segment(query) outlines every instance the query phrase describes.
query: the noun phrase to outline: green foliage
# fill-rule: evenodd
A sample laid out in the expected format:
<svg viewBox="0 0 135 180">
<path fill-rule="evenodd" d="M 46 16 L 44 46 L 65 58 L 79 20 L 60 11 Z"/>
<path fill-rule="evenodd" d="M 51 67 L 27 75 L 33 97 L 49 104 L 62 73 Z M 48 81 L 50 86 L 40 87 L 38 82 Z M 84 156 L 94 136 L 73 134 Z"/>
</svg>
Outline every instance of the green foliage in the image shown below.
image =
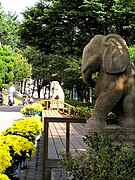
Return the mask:
<svg viewBox="0 0 135 180">
<path fill-rule="evenodd" d="M 24 106 L 20 111 L 22 114 L 27 115 L 34 115 L 38 112 L 42 112 L 43 110 L 43 106 L 41 104 L 34 102 L 36 103 L 34 103 L 31 105 Z"/>
<path fill-rule="evenodd" d="M 13 78 L 14 76 L 13 72 L 14 60 L 13 54 L 10 48 L 11 47 L 4 45 L 6 46 L 0 46 L 0 66 L 1 64 L 0 68 L 1 72 L 0 77 L 0 84 L 2 88 L 3 84 L 9 84 L 13 82 Z"/>
<path fill-rule="evenodd" d="M 131 43 L 129 44 L 134 44 L 134 10 L 135 3 L 134 0 L 129 1 L 123 0 L 107 0 L 92 0 L 70 1 L 66 0 L 64 1 L 60 0 L 58 1 L 52 1 L 51 3 L 39 2 L 33 7 L 25 10 L 23 23 L 20 26 L 20 34 L 22 39 L 26 44 L 34 46 L 40 50 L 45 51 L 47 54 L 61 51 L 64 54 L 77 55 L 81 55 L 84 45 L 96 34 L 106 34 L 114 32 L 119 34 Z"/>
<path fill-rule="evenodd" d="M 114 30 L 115 28 L 115 32 L 116 32 L 122 36 L 126 40 L 129 45 L 134 45 L 135 43 L 135 35 L 133 31 L 134 31 L 135 21 L 134 22 L 135 18 L 134 13 L 135 1 L 133 0 L 118 0 L 116 1 L 115 2 L 115 3 L 113 7 L 114 12 L 113 13 L 112 21 L 114 22 L 113 25 Z"/>
<path fill-rule="evenodd" d="M 90 118 L 93 108 L 94 107 L 82 107 L 81 110 L 82 108 L 83 115 L 86 119 Z"/>
<path fill-rule="evenodd" d="M 25 79 L 29 78 L 30 76 L 30 72 L 31 66 L 32 65 L 28 64 L 28 60 L 25 58 L 24 54 L 21 50 L 17 49 L 16 49 L 14 53 L 14 59 L 15 57 L 14 62 L 13 70 L 14 74 L 14 82 L 17 83 L 18 83 L 24 80 Z"/>
<path fill-rule="evenodd" d="M 90 107 L 92 105 L 88 102 L 83 102 L 76 100 L 66 100 L 66 104 L 67 103 L 73 106 L 78 107 Z"/>
<path fill-rule="evenodd" d="M 10 180 L 7 175 L 3 174 L 0 174 L 0 180 Z"/>
<path fill-rule="evenodd" d="M 40 119 L 39 121 L 40 117 L 30 117 L 28 118 L 24 118 L 23 120 L 19 120 L 15 122 L 14 121 L 13 127 L 10 127 L 6 129 L 6 130 L 2 132 L 2 136 L 3 134 L 4 136 L 12 134 L 13 135 L 18 135 L 28 139 L 31 142 L 35 143 L 36 138 L 37 134 L 41 132 L 42 126 Z"/>
<path fill-rule="evenodd" d="M 135 44 L 134 46 L 130 46 L 128 50 L 129 50 L 130 57 L 133 62 L 135 63 Z"/>
<path fill-rule="evenodd" d="M 77 109 L 71 109 L 71 114 L 77 114 L 81 117 L 84 117 L 89 118 L 91 115 L 93 109 L 93 105 L 91 103 L 87 102 L 82 102 L 74 100 L 66 100 L 66 104 L 67 103 L 71 105 L 77 107 L 75 108 L 80 108 L 81 110 L 82 111 L 77 111 Z"/>
<path fill-rule="evenodd" d="M 19 41 L 19 39 L 17 33 L 19 22 L 17 21 L 17 17 L 16 15 L 11 13 L 12 12 L 8 12 L 7 15 L 2 9 L 1 7 L 0 12 L 1 21 L 0 26 L 0 38 L 1 36 L 0 40 L 2 45 L 8 45 L 13 49 L 18 45 Z"/>
<path fill-rule="evenodd" d="M 64 159 L 62 161 L 62 167 L 63 165 L 66 171 L 67 171 L 75 177 L 75 179 L 80 180 L 86 180 L 90 179 L 93 180 L 97 179 L 101 180 L 105 179 L 110 180 L 128 180 L 133 179 L 133 178 L 135 174 L 135 144 L 127 144 L 123 143 L 121 144 L 116 144 L 109 141 L 105 139 L 101 136 L 97 134 L 96 134 L 92 136 L 87 136 L 84 138 L 84 142 L 86 143 L 88 147 L 86 151 L 86 152 L 81 153 L 77 153 L 74 159 L 69 154 L 68 159 L 65 154 L 63 155 Z"/>
<path fill-rule="evenodd" d="M 15 135 L 9 135 L 5 136 L 2 136 L 0 139 L 0 145 L 2 145 L 3 144 L 8 146 L 10 150 L 10 154 L 12 158 L 13 161 L 19 161 L 26 158 L 29 158 L 34 155 L 35 149 L 34 144 L 27 139 L 23 137 Z"/>
</svg>

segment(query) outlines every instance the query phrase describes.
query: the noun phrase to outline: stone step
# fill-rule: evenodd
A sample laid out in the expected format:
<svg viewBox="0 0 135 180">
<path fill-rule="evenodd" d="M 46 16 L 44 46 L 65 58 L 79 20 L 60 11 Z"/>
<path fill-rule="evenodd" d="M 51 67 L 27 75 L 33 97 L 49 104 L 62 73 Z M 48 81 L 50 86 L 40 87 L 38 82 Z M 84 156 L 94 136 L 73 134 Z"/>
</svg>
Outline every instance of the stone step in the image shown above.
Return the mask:
<svg viewBox="0 0 135 180">
<path fill-rule="evenodd" d="M 64 170 L 63 172 L 62 168 L 52 168 L 51 173 L 51 180 L 73 180 L 73 176 L 67 176 L 69 177 L 66 176 Z"/>
</svg>

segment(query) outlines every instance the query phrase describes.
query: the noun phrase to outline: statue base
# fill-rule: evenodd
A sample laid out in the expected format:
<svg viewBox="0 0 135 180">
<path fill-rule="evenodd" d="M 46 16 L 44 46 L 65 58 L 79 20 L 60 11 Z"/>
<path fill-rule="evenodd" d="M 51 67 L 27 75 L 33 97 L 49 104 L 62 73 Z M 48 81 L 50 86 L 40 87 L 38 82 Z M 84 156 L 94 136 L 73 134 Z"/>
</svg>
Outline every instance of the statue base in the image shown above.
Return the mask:
<svg viewBox="0 0 135 180">
<path fill-rule="evenodd" d="M 135 141 L 135 128 L 129 128 L 121 127 L 117 125 L 112 125 L 112 124 L 110 125 L 105 125 L 107 126 L 103 128 L 98 131 L 97 133 L 101 134 L 101 135 L 109 140 L 118 142 L 131 142 Z M 95 133 L 97 132 L 94 132 L 92 128 L 92 130 L 89 129 L 89 135 L 93 135 Z"/>
</svg>

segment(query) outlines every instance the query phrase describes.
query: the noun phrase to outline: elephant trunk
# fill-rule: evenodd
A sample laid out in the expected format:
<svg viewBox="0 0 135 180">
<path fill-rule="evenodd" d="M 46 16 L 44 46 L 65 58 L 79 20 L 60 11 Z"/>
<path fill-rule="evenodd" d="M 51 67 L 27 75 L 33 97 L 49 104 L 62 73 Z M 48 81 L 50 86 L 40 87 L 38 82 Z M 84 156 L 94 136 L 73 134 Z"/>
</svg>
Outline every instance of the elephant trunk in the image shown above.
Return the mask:
<svg viewBox="0 0 135 180">
<path fill-rule="evenodd" d="M 100 63 L 99 62 L 101 61 L 97 61 L 98 57 L 98 56 L 96 53 L 95 55 L 91 55 L 88 60 L 84 55 L 82 59 L 83 59 L 82 68 L 82 72 L 83 80 L 88 86 L 89 84 L 89 86 L 94 88 L 95 86 L 95 81 L 92 80 L 92 74 L 98 71 L 99 71 L 100 67 Z"/>
<path fill-rule="evenodd" d="M 98 72 L 100 71 L 101 63 L 101 58 L 102 48 L 101 43 L 104 36 L 100 35 L 96 35 L 85 47 L 83 51 L 82 60 L 82 71 L 83 79 L 85 83 L 92 87 L 95 87 L 95 84 L 93 80 L 92 79 L 92 74 L 98 71 Z"/>
</svg>

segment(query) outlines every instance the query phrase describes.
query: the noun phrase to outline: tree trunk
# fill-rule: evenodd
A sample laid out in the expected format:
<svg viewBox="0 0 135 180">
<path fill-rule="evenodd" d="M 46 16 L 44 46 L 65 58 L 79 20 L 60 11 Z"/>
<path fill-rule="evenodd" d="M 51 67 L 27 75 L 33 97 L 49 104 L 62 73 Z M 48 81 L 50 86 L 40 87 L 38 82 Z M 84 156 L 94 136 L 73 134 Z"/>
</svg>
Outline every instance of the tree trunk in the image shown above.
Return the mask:
<svg viewBox="0 0 135 180">
<path fill-rule="evenodd" d="M 38 98 L 40 98 L 40 94 L 41 88 L 39 80 L 37 80 L 37 88 Z"/>
<path fill-rule="evenodd" d="M 22 95 L 23 92 L 23 81 L 21 81 L 20 86 L 20 91 Z"/>
<path fill-rule="evenodd" d="M 27 80 L 24 80 L 24 89 L 23 91 L 25 94 L 26 90 L 26 86 Z"/>
<path fill-rule="evenodd" d="M 32 91 L 32 97 L 34 94 L 36 82 L 36 80 L 34 80 Z"/>
</svg>

